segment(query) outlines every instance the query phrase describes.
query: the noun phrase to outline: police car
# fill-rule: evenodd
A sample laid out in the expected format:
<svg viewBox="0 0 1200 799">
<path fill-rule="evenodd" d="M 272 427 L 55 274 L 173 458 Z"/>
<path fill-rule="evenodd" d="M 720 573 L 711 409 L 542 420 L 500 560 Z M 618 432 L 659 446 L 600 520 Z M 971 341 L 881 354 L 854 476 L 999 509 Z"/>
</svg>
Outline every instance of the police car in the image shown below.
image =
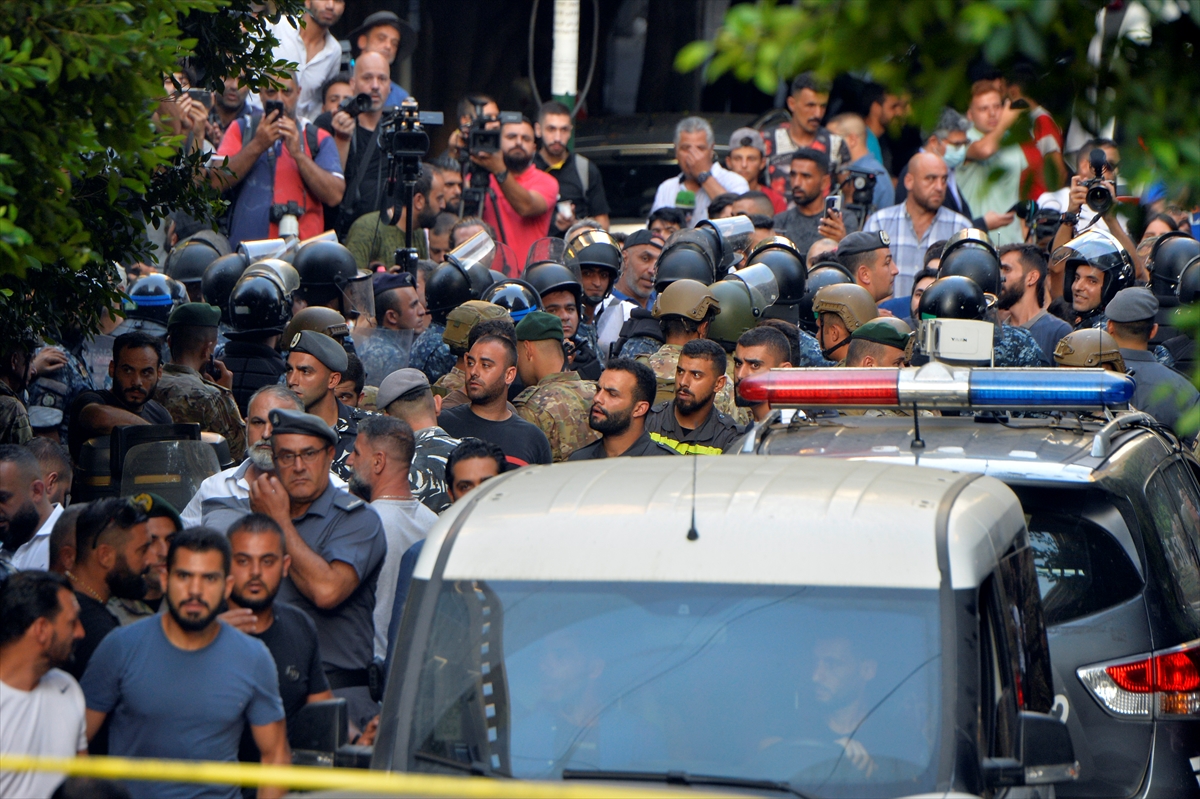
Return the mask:
<svg viewBox="0 0 1200 799">
<path fill-rule="evenodd" d="M 441 516 L 419 557 L 398 639 L 372 762 L 374 769 L 608 783 L 663 783 L 737 792 L 823 797 L 1050 795 L 1054 784 L 1072 779 L 1077 766 L 1066 726 L 1052 716 L 1051 666 L 1024 516 L 1014 492 L 995 478 L 883 464 L 789 458 L 625 458 L 531 467 L 488 481 Z"/>
<path fill-rule="evenodd" d="M 1079 780 L 1056 787 L 1058 796 L 1197 796 L 1200 765 L 1200 492 L 1197 461 L 1172 433 L 1143 413 L 1113 410 L 1126 404 L 1133 386 L 1125 376 L 1090 369 L 949 369 L 938 363 L 919 369 L 776 370 L 742 384 L 743 396 L 808 409 L 808 413 L 778 412 L 746 433 L 741 452 L 819 456 L 859 463 L 896 464 L 989 475 L 1011 487 L 1024 508 L 1046 620 L 1055 679 L 1055 714 L 1069 725 L 1080 765 Z M 942 417 L 912 416 L 912 408 L 943 409 Z M 883 416 L 847 415 L 847 407 L 872 408 Z M 1092 408 L 1095 416 L 1070 411 Z M 1024 406 L 1024 415 L 1008 412 Z"/>
</svg>

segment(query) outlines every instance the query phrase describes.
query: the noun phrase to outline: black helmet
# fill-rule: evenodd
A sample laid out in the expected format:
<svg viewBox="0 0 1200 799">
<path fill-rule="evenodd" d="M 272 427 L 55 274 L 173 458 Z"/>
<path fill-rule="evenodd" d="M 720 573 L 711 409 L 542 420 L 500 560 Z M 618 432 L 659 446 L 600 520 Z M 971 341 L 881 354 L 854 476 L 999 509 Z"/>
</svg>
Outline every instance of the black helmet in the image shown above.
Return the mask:
<svg viewBox="0 0 1200 799">
<path fill-rule="evenodd" d="M 698 222 L 695 229 L 710 236 L 713 240 L 717 255 L 715 259 L 717 279 L 723 279 L 728 270 L 740 263 L 749 247 L 754 231 L 753 222 L 742 213 L 734 216 L 718 219 L 706 219 Z"/>
<path fill-rule="evenodd" d="M 483 292 L 498 280 L 506 279 L 504 273 L 499 270 L 492 271 L 490 267 L 501 266 L 500 257 L 507 248 L 496 244 L 486 233 L 482 231 L 447 253 L 445 263 L 454 266 L 467 283 L 471 295 L 455 304 L 457 305 L 470 299 L 480 299 Z"/>
<path fill-rule="evenodd" d="M 513 279 L 505 279 L 494 284 L 485 291 L 480 299 L 506 309 L 514 323 L 519 322 L 529 312 L 542 310 L 541 298 L 533 286 L 523 280 Z"/>
<path fill-rule="evenodd" d="M 127 318 L 154 321 L 165 326 L 173 309 L 177 306 L 188 302 L 187 292 L 183 284 L 161 273 L 152 273 L 137 280 L 129 289 L 127 293 L 131 301 L 127 308 Z"/>
<path fill-rule="evenodd" d="M 310 305 L 324 304 L 341 297 L 341 288 L 358 277 L 358 268 L 354 256 L 345 246 L 333 241 L 315 241 L 299 249 L 293 260 L 293 265 L 300 277 L 299 295 Z"/>
<path fill-rule="evenodd" d="M 998 296 L 1001 290 L 1000 262 L 997 252 L 984 232 L 973 228 L 968 228 L 959 231 L 950 237 L 942 253 L 938 272 L 939 277 L 952 276 L 961 276 L 971 278 L 987 294 Z"/>
<path fill-rule="evenodd" d="M 446 324 L 446 314 L 463 303 L 473 299 L 479 299 L 479 295 L 473 292 L 471 283 L 466 274 L 457 264 L 447 261 L 427 277 L 426 284 L 426 303 L 428 311 L 435 322 Z"/>
<path fill-rule="evenodd" d="M 163 271 L 168 276 L 186 285 L 200 283 L 207 266 L 220 257 L 220 253 L 207 242 L 199 240 L 191 240 L 174 247 L 166 258 Z"/>
<path fill-rule="evenodd" d="M 655 290 L 660 293 L 673 282 L 680 279 L 692 279 L 709 286 L 715 281 L 719 254 L 713 237 L 710 233 L 689 229 L 682 229 L 673 233 L 666 243 L 657 263 L 655 285 Z"/>
<path fill-rule="evenodd" d="M 580 269 L 585 266 L 600 268 L 610 271 L 614 280 L 620 272 L 623 260 L 620 246 L 610 234 L 602 230 L 590 229 L 579 233 L 569 242 L 565 252 L 566 263 Z"/>
<path fill-rule="evenodd" d="M 1147 267 L 1151 274 L 1150 288 L 1161 301 L 1165 299 L 1174 304 L 1176 297 L 1176 289 L 1185 266 L 1200 252 L 1200 242 L 1179 231 L 1171 231 L 1161 236 L 1155 241 L 1149 256 Z"/>
<path fill-rule="evenodd" d="M 800 254 L 791 240 L 777 235 L 762 242 L 750 252 L 747 262 L 747 266 L 761 263 L 769 267 L 775 275 L 780 295 L 776 301 L 777 305 L 794 305 L 800 302 L 806 295 L 807 274 L 804 256 Z"/>
<path fill-rule="evenodd" d="M 987 301 L 981 288 L 973 279 L 960 275 L 937 278 L 922 294 L 918 306 L 918 315 L 920 320 L 931 319 L 949 319 L 982 320 L 987 310 Z"/>
<path fill-rule="evenodd" d="M 228 312 L 230 292 L 248 265 L 248 259 L 239 252 L 220 257 L 210 263 L 203 273 L 201 284 L 202 294 L 204 302 L 222 309 L 222 321 L 228 324 L 232 322 Z"/>
<path fill-rule="evenodd" d="M 798 310 L 798 321 L 800 328 L 814 335 L 817 331 L 813 308 L 814 297 L 819 290 L 827 286 L 841 284 L 849 284 L 854 282 L 844 268 L 838 265 L 829 264 L 817 267 L 807 274 L 804 293 L 795 304 Z"/>
<path fill-rule="evenodd" d="M 277 283 L 264 275 L 252 275 L 238 281 L 229 297 L 230 315 L 234 330 L 246 334 L 262 334 L 281 333 L 291 318 L 291 303 Z"/>
<path fill-rule="evenodd" d="M 1065 262 L 1063 292 L 1069 297 L 1074 283 L 1077 269 L 1081 265 L 1090 266 L 1099 270 L 1104 274 L 1104 283 L 1098 308 L 1103 309 L 1117 292 L 1135 285 L 1135 268 L 1128 252 L 1108 233 L 1092 228 L 1055 250 L 1050 259 L 1052 265 Z"/>
<path fill-rule="evenodd" d="M 1188 305 L 1200 301 L 1200 253 L 1190 260 L 1184 268 L 1179 279 L 1177 289 L 1177 297 L 1180 305 Z"/>
<path fill-rule="evenodd" d="M 523 280 L 533 287 L 541 297 L 551 292 L 567 290 L 574 294 L 577 303 L 582 303 L 583 288 L 573 271 L 564 265 L 551 262 L 543 262 L 527 268 L 523 276 Z"/>
</svg>

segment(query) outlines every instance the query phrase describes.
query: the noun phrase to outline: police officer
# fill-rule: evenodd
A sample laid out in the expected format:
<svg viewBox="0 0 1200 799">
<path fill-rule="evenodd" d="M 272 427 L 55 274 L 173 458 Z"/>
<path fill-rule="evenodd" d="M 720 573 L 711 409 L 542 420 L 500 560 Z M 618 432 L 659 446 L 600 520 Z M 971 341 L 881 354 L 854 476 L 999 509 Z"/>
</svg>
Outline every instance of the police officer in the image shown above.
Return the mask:
<svg viewBox="0 0 1200 799">
<path fill-rule="evenodd" d="M 1118 345 L 1128 373 L 1137 382 L 1131 404 L 1182 435 L 1179 423 L 1182 418 L 1193 413 L 1200 404 L 1200 392 L 1180 373 L 1158 362 L 1149 350 L 1149 341 L 1155 333 L 1155 317 L 1159 310 L 1159 303 L 1150 290 L 1142 287 L 1132 287 L 1119 291 L 1106 306 L 1107 331 Z"/>
<path fill-rule="evenodd" d="M 565 339 L 570 340 L 570 366 L 586 379 L 596 380 L 603 368 L 599 355 L 594 347 L 599 345 L 589 339 L 585 329 L 588 325 L 582 320 L 582 315 L 588 307 L 583 285 L 572 269 L 562 264 L 553 262 L 541 262 L 528 267 L 523 277 L 539 294 L 544 310 L 560 318 Z"/>
<path fill-rule="evenodd" d="M 1075 316 L 1073 329 L 1089 327 L 1106 328 L 1105 307 L 1120 290 L 1134 286 L 1135 270 L 1130 254 L 1109 234 L 1093 228 L 1054 251 L 1051 257 L 1051 268 L 1064 263 L 1064 298 L 1070 302 Z"/>
<path fill-rule="evenodd" d="M 372 281 L 375 298 L 376 324 L 375 328 L 355 328 L 355 351 L 362 362 L 368 384 L 377 385 L 386 376 L 408 362 L 408 354 L 416 337 L 422 332 L 426 323 L 426 313 L 417 291 L 416 281 L 410 273 L 377 273 Z"/>
<path fill-rule="evenodd" d="M 229 386 L 234 375 L 212 356 L 216 343 L 220 309 L 203 303 L 186 303 L 173 311 L 168 321 L 168 343 L 172 358 L 164 367 L 157 389 L 157 401 L 169 412 L 176 423 L 199 423 L 201 430 L 218 433 L 226 439 L 234 462 L 242 462 L 246 452 L 245 426 Z M 224 385 L 211 378 L 214 364 Z"/>
<path fill-rule="evenodd" d="M 819 289 L 813 297 L 812 309 L 817 325 L 817 338 L 823 357 L 839 362 L 845 358 L 852 333 L 862 325 L 880 316 L 874 299 L 866 289 L 856 284 L 836 283 Z"/>
<path fill-rule="evenodd" d="M 672 400 L 654 405 L 645 426 L 652 439 L 687 455 L 721 455 L 745 430 L 715 406 L 716 395 L 727 384 L 725 352 L 717 343 L 703 339 L 696 339 L 686 343 L 680 350 L 678 358 L 675 395 Z"/>
<path fill-rule="evenodd" d="M 540 428 L 550 442 L 553 462 L 562 463 L 576 450 L 595 441 L 598 435 L 589 425 L 591 406 L 597 390 L 595 382 L 582 380 L 576 371 L 564 371 L 566 359 L 563 349 L 563 327 L 560 319 L 552 314 L 536 311 L 526 315 L 516 326 L 519 375 L 527 388 L 512 400 L 519 416 Z"/>
<path fill-rule="evenodd" d="M 235 252 L 217 258 L 206 267 L 201 279 L 202 301 L 220 308 L 223 313 L 218 331 L 218 352 L 227 341 L 227 335 L 232 329 L 229 301 L 232 290 L 249 264 L 249 258 L 243 252 Z"/>
<path fill-rule="evenodd" d="M 353 449 L 358 422 L 366 412 L 347 406 L 336 399 L 335 390 L 348 366 L 347 352 L 335 341 L 322 333 L 306 330 L 297 334 L 290 343 L 290 351 L 287 358 L 286 377 L 288 387 L 301 399 L 307 412 L 316 416 L 336 431 L 338 439 L 331 465 L 333 472 L 347 482 L 353 474 L 344 462 Z"/>
<path fill-rule="evenodd" d="M 393 372 L 382 381 L 377 394 L 377 407 L 379 411 L 408 423 L 414 432 L 414 454 L 409 476 L 410 488 L 414 496 L 436 514 L 449 507 L 451 500 L 445 475 L 447 459 L 459 442 L 437 425 L 437 416 L 441 408 L 440 397 L 435 396 L 425 375 L 418 369 L 405 368 Z"/>
<path fill-rule="evenodd" d="M 577 270 L 583 291 L 578 337 L 587 343 L 592 352 L 602 357 L 596 325 L 604 302 L 611 294 L 620 273 L 623 258 L 620 246 L 610 234 L 601 229 L 587 229 L 570 238 L 565 255 L 567 265 Z"/>
<path fill-rule="evenodd" d="M 857 284 L 868 291 L 877 304 L 892 296 L 895 278 L 900 273 L 890 250 L 890 240 L 886 230 L 869 231 L 859 231 L 849 234 L 838 245 L 837 258 Z"/>
<path fill-rule="evenodd" d="M 127 290 L 130 301 L 126 317 L 111 333 L 114 338 L 131 332 L 142 332 L 162 340 L 163 344 L 160 354 L 165 361 L 169 356 L 165 343 L 168 319 L 174 308 L 188 301 L 187 291 L 181 283 L 161 274 L 153 273 L 139 279 Z"/>
<path fill-rule="evenodd" d="M 321 333 L 335 340 L 348 352 L 353 352 L 353 346 L 349 339 L 349 329 L 343 316 L 335 310 L 321 306 L 315 306 L 300 310 L 291 318 L 283 332 L 282 342 L 286 345 L 294 339 L 297 334 L 305 330 Z"/>
<path fill-rule="evenodd" d="M 1056 365 L 1063 367 L 1088 368 L 1101 368 L 1121 374 L 1126 374 L 1126 366 L 1117 343 L 1107 331 L 1094 328 L 1085 328 L 1068 334 L 1058 341 L 1054 354 Z"/>
<path fill-rule="evenodd" d="M 358 281 L 370 281 L 370 276 L 360 277 L 354 256 L 346 247 L 334 241 L 317 240 L 301 247 L 293 259 L 293 265 L 300 277 L 300 286 L 295 295 L 297 310 L 307 307 L 322 306 L 332 308 L 345 316 L 359 309 L 351 307 L 352 302 L 347 302 L 347 290 Z M 362 285 L 365 292 L 371 292 L 371 285 Z"/>
<path fill-rule="evenodd" d="M 961 275 L 949 275 L 938 279 L 925 290 L 918 303 L 918 315 L 922 320 L 939 318 L 987 321 L 994 325 L 992 365 L 998 367 L 1043 367 L 1052 365 L 1028 329 L 998 323 L 993 306 L 994 298 L 983 290 L 975 280 Z"/>
<path fill-rule="evenodd" d="M 444 401 L 448 396 L 457 392 L 462 398 L 462 402 L 466 402 L 465 389 L 466 378 L 465 363 L 466 355 L 470 347 L 470 335 L 475 326 L 480 322 L 495 319 L 511 320 L 506 310 L 497 305 L 479 300 L 470 300 L 452 310 L 448 315 L 442 339 L 456 360 L 454 366 L 433 384 L 434 392 Z M 454 407 L 447 404 L 442 407 Z"/>
<path fill-rule="evenodd" d="M 1180 303 L 1178 296 L 1179 283 L 1187 264 L 1193 259 L 1200 255 L 1200 242 L 1180 231 L 1167 233 L 1157 238 L 1150 253 L 1147 266 L 1151 276 L 1150 288 L 1159 301 L 1160 309 L 1156 319 L 1159 330 L 1151 340 L 1151 346 L 1161 345 L 1170 355 L 1176 369 L 1185 374 L 1191 374 L 1195 359 L 1195 338 L 1176 328 L 1176 310 Z M 1156 357 L 1163 362 L 1156 350 Z"/>
<path fill-rule="evenodd" d="M 656 390 L 656 380 L 653 372 L 646 365 L 628 358 L 612 358 L 608 363 L 598 382 L 598 387 L 589 411 L 589 426 L 602 435 L 598 440 L 573 452 L 567 460 L 574 461 L 626 456 L 634 457 L 676 455 L 676 450 L 651 438 L 645 428 Z"/>
<path fill-rule="evenodd" d="M 427 278 L 425 288 L 426 306 L 430 320 L 428 328 L 413 343 L 409 365 L 424 372 L 432 384 L 454 367 L 456 360 L 443 340 L 448 313 L 469 300 L 480 300 L 483 292 L 495 281 L 486 266 L 492 262 L 496 254 L 496 243 L 483 231 L 468 239 L 446 255 L 446 261 Z"/>
<path fill-rule="evenodd" d="M 232 390 L 240 412 L 246 414 L 251 395 L 264 386 L 278 383 L 286 370 L 286 363 L 277 349 L 280 337 L 291 316 L 291 305 L 278 285 L 263 276 L 254 276 L 238 282 L 228 299 L 234 324 L 220 359 L 233 375 Z M 327 309 L 310 309 L 314 311 L 323 311 L 336 315 L 334 311 Z"/>
<path fill-rule="evenodd" d="M 189 301 L 198 302 L 202 300 L 202 279 L 205 269 L 220 256 L 229 252 L 227 240 L 224 254 L 220 252 L 212 242 L 203 239 L 189 238 L 176 244 L 166 258 L 163 271 L 169 277 L 185 285 Z"/>
</svg>

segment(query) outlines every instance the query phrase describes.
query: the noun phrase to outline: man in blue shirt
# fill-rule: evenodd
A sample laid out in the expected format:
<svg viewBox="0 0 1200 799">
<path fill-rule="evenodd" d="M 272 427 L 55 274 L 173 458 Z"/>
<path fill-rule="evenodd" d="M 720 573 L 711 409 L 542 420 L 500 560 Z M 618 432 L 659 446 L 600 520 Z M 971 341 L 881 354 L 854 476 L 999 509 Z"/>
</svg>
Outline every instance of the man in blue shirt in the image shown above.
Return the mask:
<svg viewBox="0 0 1200 799">
<path fill-rule="evenodd" d="M 847 167 L 848 171 L 875 173 L 876 179 L 872 203 L 876 210 L 894 205 L 894 186 L 888 173 L 881 162 L 870 152 L 867 146 L 866 126 L 862 118 L 855 114 L 847 113 L 839 115 L 828 123 L 828 129 L 841 136 L 850 151 L 852 161 Z M 848 199 L 852 194 L 852 190 L 847 188 L 846 192 Z"/>
<path fill-rule="evenodd" d="M 248 723 L 264 764 L 289 765 L 290 754 L 275 665 L 266 645 L 217 620 L 219 609 L 232 590 L 231 551 L 224 535 L 200 526 L 176 534 L 167 555 L 166 612 L 112 631 L 96 650 L 81 681 L 87 704 L 86 718 L 88 738 L 94 736 L 111 713 L 109 752 L 113 756 L 235 762 L 243 727 Z M 133 797 L 238 799 L 238 786 L 132 781 L 126 784 Z M 283 796 L 283 789 L 265 786 L 257 794 L 264 799 Z"/>
</svg>

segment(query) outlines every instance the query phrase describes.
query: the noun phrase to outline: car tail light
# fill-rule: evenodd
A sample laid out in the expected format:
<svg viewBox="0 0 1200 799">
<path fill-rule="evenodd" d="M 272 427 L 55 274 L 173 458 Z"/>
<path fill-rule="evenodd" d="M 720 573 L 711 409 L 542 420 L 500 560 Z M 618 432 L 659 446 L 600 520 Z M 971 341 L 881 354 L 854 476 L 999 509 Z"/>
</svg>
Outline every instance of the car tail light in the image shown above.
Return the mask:
<svg viewBox="0 0 1200 799">
<path fill-rule="evenodd" d="M 1080 668 L 1076 674 L 1101 705 L 1114 715 L 1131 718 L 1200 716 L 1200 640 L 1146 655 Z"/>
</svg>

